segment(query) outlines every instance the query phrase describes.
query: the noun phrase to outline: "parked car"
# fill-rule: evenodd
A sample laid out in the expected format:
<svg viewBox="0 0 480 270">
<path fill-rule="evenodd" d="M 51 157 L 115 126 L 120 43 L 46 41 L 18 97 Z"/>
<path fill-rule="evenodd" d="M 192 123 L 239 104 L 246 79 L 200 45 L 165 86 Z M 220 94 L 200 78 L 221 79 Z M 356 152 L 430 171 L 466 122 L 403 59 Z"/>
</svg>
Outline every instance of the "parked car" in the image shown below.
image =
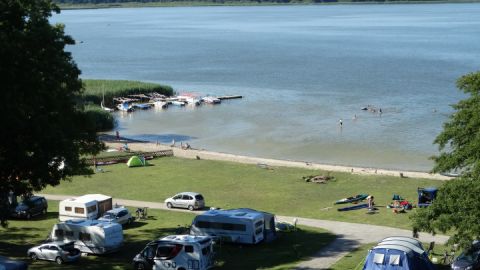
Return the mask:
<svg viewBox="0 0 480 270">
<path fill-rule="evenodd" d="M 74 242 L 68 242 L 66 243 L 58 241 L 59 242 L 51 242 L 30 248 L 26 254 L 33 260 L 38 260 L 36 259 L 54 261 L 58 264 L 61 264 L 65 262 L 72 262 L 77 261 L 80 257 L 80 250 L 74 248 Z"/>
<path fill-rule="evenodd" d="M 181 270 L 193 269 L 200 270 L 206 270 L 214 267 L 214 258 L 215 254 L 213 250 L 213 243 L 212 238 L 205 236 L 179 235 L 170 235 L 149 243 L 147 245 L 143 250 L 134 257 L 133 264 L 135 270 L 153 269 L 160 270 L 168 270 L 172 269 Z"/>
<path fill-rule="evenodd" d="M 204 198 L 201 194 L 193 192 L 183 192 L 165 200 L 166 206 L 169 208 L 175 207 L 182 208 L 186 208 L 192 211 L 195 209 L 203 209 L 205 206 Z"/>
<path fill-rule="evenodd" d="M 39 215 L 47 213 L 48 204 L 46 198 L 39 196 L 32 196 L 25 199 L 11 209 L 11 216 L 15 218 L 24 218 L 29 219 L 33 216 Z"/>
<path fill-rule="evenodd" d="M 474 241 L 471 248 L 466 251 L 462 253 L 455 259 L 451 265 L 451 269 L 456 270 L 480 270 L 480 242 L 476 241 Z"/>
<path fill-rule="evenodd" d="M 28 268 L 28 264 L 22 261 L 16 260 L 11 259 L 6 257 L 0 256 L 0 269 L 11 270 L 27 270 Z"/>
<path fill-rule="evenodd" d="M 121 224 L 121 225 L 130 224 L 134 221 L 135 218 L 131 215 L 128 209 L 124 207 L 119 207 L 108 211 L 104 213 L 104 215 L 97 220 L 103 221 L 114 222 Z"/>
</svg>

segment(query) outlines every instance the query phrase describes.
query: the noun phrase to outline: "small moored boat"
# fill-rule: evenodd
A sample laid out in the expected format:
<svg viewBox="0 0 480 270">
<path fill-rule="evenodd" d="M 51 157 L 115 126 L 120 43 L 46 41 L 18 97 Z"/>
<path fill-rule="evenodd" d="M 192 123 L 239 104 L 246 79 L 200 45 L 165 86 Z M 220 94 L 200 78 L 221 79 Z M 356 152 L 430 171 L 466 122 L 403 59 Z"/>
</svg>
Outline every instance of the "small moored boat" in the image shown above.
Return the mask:
<svg viewBox="0 0 480 270">
<path fill-rule="evenodd" d="M 176 100 L 175 101 L 171 101 L 172 106 L 173 105 L 180 106 L 185 106 L 185 102 Z"/>
<path fill-rule="evenodd" d="M 341 199 L 336 201 L 335 204 L 343 204 L 357 202 L 364 200 L 368 197 L 368 194 L 358 194 L 358 195 Z"/>
<path fill-rule="evenodd" d="M 131 112 L 133 111 L 133 107 L 127 102 L 123 102 L 117 105 L 118 110 L 127 112 Z"/>
<path fill-rule="evenodd" d="M 202 97 L 203 102 L 210 104 L 217 104 L 221 103 L 221 100 L 218 98 L 210 96 L 208 96 L 203 98 Z"/>
</svg>

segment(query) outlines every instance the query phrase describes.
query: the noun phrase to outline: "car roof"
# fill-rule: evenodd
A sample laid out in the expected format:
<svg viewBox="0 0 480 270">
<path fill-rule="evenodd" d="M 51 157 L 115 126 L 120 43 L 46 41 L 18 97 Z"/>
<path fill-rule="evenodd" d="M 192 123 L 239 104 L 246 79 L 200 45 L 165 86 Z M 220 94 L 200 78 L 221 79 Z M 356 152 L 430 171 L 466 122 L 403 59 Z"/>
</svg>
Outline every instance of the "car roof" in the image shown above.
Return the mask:
<svg viewBox="0 0 480 270">
<path fill-rule="evenodd" d="M 115 208 L 107 211 L 106 213 L 110 213 L 117 214 L 122 211 L 125 210 L 129 211 L 128 210 L 128 209 L 124 207 L 117 207 L 119 208 Z"/>
<path fill-rule="evenodd" d="M 26 200 L 33 201 L 40 199 L 44 199 L 44 197 L 40 196 L 32 196 L 30 197 Z"/>
<path fill-rule="evenodd" d="M 61 246 L 69 244 L 73 244 L 75 242 L 73 241 L 69 242 L 57 241 L 51 241 L 53 242 L 49 242 L 41 244 L 42 245 L 56 245 Z"/>
<path fill-rule="evenodd" d="M 182 192 L 177 194 L 174 196 L 179 195 L 188 195 L 192 196 L 201 195 L 200 193 L 192 192 Z"/>
</svg>

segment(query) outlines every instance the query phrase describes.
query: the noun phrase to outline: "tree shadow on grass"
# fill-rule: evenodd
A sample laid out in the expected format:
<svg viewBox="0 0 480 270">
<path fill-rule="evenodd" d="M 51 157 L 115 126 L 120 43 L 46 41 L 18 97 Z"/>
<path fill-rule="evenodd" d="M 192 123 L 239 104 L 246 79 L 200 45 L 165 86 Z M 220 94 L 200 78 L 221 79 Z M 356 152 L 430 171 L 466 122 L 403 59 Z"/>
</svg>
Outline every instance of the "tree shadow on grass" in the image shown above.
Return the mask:
<svg viewBox="0 0 480 270">
<path fill-rule="evenodd" d="M 295 263 L 309 258 L 314 255 L 320 250 L 329 244 L 335 237 L 332 233 L 321 233 L 313 231 L 300 229 L 294 232 L 279 233 L 277 239 L 268 243 L 263 242 L 257 245 L 244 245 L 224 244 L 216 247 L 218 266 L 216 269 L 253 269 L 277 267 L 282 265 Z"/>
<path fill-rule="evenodd" d="M 219 263 L 217 269 L 240 269 L 244 270 L 273 267 L 292 263 L 309 258 L 331 242 L 336 237 L 329 233 L 321 233 L 310 230 L 300 229 L 296 232 L 280 233 L 277 239 L 268 243 L 261 243 L 257 245 L 244 245 L 224 244 L 215 246 L 217 254 L 216 259 Z M 147 243 L 167 235 L 177 234 L 179 227 L 184 227 L 185 223 L 178 226 L 154 229 L 141 229 L 146 223 L 141 223 L 133 230 L 126 230 L 124 245 L 118 252 L 104 255 L 89 255 L 72 264 L 57 265 L 53 262 L 39 261 L 31 262 L 29 269 L 67 269 L 98 270 L 131 269 L 133 257 L 143 249 Z M 38 234 L 43 234 L 45 230 L 29 227 L 13 229 L 0 237 L 0 255 L 22 260 L 29 261 L 26 257 L 26 252 L 32 245 L 9 241 L 13 237 L 22 237 L 27 238 L 32 237 L 32 231 Z"/>
</svg>

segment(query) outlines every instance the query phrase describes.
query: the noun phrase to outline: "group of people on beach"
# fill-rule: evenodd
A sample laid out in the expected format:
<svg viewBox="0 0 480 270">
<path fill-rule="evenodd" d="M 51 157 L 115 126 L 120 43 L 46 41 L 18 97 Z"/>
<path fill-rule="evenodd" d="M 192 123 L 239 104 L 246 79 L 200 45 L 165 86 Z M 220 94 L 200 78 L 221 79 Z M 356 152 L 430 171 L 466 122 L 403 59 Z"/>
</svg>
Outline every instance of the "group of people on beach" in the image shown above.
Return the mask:
<svg viewBox="0 0 480 270">
<path fill-rule="evenodd" d="M 185 143 L 181 142 L 180 145 L 181 149 L 186 150 L 191 148 L 191 147 L 188 142 Z M 172 139 L 172 142 L 170 146 L 173 147 L 175 147 L 176 141 L 175 143 L 175 139 Z"/>
</svg>

